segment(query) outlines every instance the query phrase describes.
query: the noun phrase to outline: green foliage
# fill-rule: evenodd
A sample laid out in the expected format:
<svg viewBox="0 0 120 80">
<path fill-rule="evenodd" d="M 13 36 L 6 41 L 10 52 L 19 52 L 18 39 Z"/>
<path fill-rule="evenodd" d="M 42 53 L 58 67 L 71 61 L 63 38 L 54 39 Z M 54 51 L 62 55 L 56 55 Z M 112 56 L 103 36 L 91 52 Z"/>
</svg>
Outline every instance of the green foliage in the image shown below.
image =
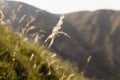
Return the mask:
<svg viewBox="0 0 120 80">
<path fill-rule="evenodd" d="M 42 46 L 36 46 L 36 45 L 29 42 L 25 42 L 23 37 L 20 37 L 18 34 L 11 31 L 6 27 L 6 28 L 1 26 L 0 29 L 0 80 L 86 80 L 82 77 L 84 76 L 79 75 L 69 67 L 63 63 L 58 59 L 55 56 L 55 54 L 51 53 L 48 51 Z"/>
</svg>

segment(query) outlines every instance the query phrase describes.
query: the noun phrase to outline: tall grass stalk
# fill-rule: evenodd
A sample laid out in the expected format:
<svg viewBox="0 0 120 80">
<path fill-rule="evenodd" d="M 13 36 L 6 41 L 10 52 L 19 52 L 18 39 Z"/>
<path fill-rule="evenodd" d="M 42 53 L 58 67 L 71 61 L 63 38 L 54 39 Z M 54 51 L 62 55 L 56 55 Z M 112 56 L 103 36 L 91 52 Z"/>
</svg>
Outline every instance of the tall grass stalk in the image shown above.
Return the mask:
<svg viewBox="0 0 120 80">
<path fill-rule="evenodd" d="M 59 20 L 55 27 L 53 28 L 52 32 L 47 38 L 44 42 L 45 43 L 49 40 L 51 40 L 49 45 L 47 46 L 50 48 L 54 42 L 55 37 L 59 35 L 60 34 L 62 34 L 68 37 L 70 37 L 68 34 L 62 31 L 59 31 L 62 29 L 63 21 L 63 19 L 66 17 L 63 15 L 61 16 L 60 16 Z"/>
</svg>

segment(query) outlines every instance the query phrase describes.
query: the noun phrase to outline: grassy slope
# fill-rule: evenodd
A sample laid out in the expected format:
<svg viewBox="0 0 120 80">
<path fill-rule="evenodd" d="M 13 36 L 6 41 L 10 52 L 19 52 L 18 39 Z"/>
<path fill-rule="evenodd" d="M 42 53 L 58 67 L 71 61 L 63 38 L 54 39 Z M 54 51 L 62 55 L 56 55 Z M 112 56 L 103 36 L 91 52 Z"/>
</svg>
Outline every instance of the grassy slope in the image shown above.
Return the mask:
<svg viewBox="0 0 120 80">
<path fill-rule="evenodd" d="M 45 49 L 45 48 L 41 46 L 37 46 L 29 42 L 27 42 L 23 41 L 23 38 L 20 38 L 20 36 L 18 34 L 14 33 L 10 30 L 1 26 L 0 27 L 0 80 L 86 80 L 83 77 L 75 73 L 72 69 L 65 64 L 64 64 L 59 60 L 54 57 L 54 54 L 52 54 L 46 50 Z M 33 53 L 34 55 L 34 56 L 31 61 L 30 59 Z M 73 73 L 76 76 L 72 77 Z"/>
</svg>

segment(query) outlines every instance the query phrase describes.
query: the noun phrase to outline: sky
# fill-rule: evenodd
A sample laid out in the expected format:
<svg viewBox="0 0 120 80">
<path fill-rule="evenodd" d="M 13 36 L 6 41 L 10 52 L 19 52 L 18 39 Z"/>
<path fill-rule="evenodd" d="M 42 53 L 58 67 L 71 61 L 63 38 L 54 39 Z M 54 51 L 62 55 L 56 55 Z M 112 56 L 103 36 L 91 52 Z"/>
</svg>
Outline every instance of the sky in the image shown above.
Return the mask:
<svg viewBox="0 0 120 80">
<path fill-rule="evenodd" d="M 21 1 L 29 4 L 44 10 L 47 10 L 48 12 L 61 14 L 62 12 L 62 14 L 67 13 L 78 11 L 85 11 L 87 10 L 92 11 L 100 9 L 107 9 L 120 10 L 120 0 L 15 0 L 17 1 Z M 8 0 L 10 1 L 12 0 Z"/>
</svg>

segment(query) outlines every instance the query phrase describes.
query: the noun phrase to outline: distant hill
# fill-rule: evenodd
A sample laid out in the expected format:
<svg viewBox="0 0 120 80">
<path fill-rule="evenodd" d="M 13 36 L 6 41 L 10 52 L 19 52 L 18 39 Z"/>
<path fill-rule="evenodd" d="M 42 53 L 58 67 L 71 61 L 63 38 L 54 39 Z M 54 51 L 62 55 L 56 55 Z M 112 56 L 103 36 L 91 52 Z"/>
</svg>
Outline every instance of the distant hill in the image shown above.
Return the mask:
<svg viewBox="0 0 120 80">
<path fill-rule="evenodd" d="M 120 30 L 120 18 L 119 20 L 120 15 L 120 11 L 108 10 L 98 10 L 93 12 L 87 11 L 83 11 L 66 14 L 65 13 L 65 18 L 62 30 L 67 33 L 68 33 L 71 38 L 68 38 L 62 35 L 56 38 L 54 43 L 50 49 L 58 53 L 58 55 L 62 57 L 63 59 L 71 61 L 75 65 L 79 66 L 79 72 L 84 71 L 85 75 L 89 76 L 90 77 L 104 78 L 106 80 L 116 80 L 120 79 L 120 68 L 119 70 L 120 64 L 120 54 L 119 56 L 120 50 L 120 34 L 119 36 Z M 32 41 L 34 38 L 33 34 L 37 33 L 38 34 L 43 36 L 40 40 L 42 43 L 46 38 L 49 34 L 50 34 L 52 29 L 56 24 L 60 15 L 50 13 L 45 11 L 26 4 L 19 2 L 8 1 L 6 2 L 7 6 L 3 9 L 2 9 L 4 13 L 6 22 L 11 23 L 13 29 L 17 31 L 21 32 L 21 29 L 25 27 L 29 21 L 33 19 L 33 22 L 30 23 L 29 26 L 35 26 L 35 29 L 30 31 L 26 34 Z M 92 57 L 89 63 L 87 65 L 87 60 L 89 56 L 93 56 Z M 21 18 L 24 17 L 23 21 Z"/>
</svg>

